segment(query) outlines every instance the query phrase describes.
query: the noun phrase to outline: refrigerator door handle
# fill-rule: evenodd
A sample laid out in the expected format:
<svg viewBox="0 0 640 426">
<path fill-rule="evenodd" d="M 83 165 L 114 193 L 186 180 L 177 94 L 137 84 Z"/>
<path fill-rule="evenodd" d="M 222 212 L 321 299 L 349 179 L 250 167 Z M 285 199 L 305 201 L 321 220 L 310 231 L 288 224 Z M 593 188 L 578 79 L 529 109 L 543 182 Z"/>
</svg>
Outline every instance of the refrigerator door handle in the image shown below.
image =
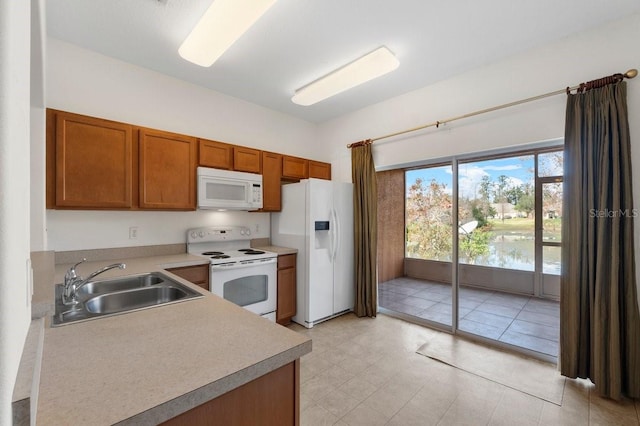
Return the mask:
<svg viewBox="0 0 640 426">
<path fill-rule="evenodd" d="M 329 260 L 332 261 L 334 253 L 335 239 L 334 230 L 335 224 L 333 216 L 333 210 L 330 210 L 329 215 Z"/>
<path fill-rule="evenodd" d="M 338 250 L 340 246 L 340 241 L 341 237 L 340 235 L 341 229 L 341 225 L 339 221 L 337 212 L 334 208 L 333 210 L 334 220 L 335 225 L 334 228 L 335 236 L 334 241 L 335 239 L 335 244 L 333 256 L 333 262 L 335 262 L 338 254 Z"/>
</svg>

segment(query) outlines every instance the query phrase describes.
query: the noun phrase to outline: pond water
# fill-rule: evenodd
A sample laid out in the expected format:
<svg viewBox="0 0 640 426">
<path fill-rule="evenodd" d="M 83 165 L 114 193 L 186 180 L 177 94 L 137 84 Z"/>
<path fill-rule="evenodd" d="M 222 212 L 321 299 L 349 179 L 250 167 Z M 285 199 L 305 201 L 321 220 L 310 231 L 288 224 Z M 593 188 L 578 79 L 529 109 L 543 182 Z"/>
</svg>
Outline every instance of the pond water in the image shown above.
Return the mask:
<svg viewBox="0 0 640 426">
<path fill-rule="evenodd" d="M 535 243 L 533 230 L 529 232 L 501 230 L 502 231 L 490 231 L 489 252 L 488 254 L 470 259 L 460 256 L 460 263 L 467 264 L 531 271 L 535 271 Z M 559 247 L 545 247 L 543 253 L 543 272 L 549 274 L 555 274 L 559 276 L 561 263 Z"/>
</svg>

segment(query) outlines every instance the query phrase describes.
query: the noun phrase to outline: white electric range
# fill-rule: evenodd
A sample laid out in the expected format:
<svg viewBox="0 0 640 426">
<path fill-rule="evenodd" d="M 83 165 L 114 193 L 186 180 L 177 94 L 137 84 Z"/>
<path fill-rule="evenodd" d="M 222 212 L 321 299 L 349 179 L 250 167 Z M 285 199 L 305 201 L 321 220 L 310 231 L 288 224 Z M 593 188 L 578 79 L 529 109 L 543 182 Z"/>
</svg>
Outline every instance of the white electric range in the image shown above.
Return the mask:
<svg viewBox="0 0 640 426">
<path fill-rule="evenodd" d="M 210 286 L 211 292 L 268 319 L 275 321 L 276 317 L 275 313 L 277 302 L 277 253 L 254 249 L 250 248 L 251 232 L 250 228 L 243 226 L 225 226 L 221 227 L 204 227 L 187 230 L 187 253 L 205 257 L 210 261 Z"/>
</svg>

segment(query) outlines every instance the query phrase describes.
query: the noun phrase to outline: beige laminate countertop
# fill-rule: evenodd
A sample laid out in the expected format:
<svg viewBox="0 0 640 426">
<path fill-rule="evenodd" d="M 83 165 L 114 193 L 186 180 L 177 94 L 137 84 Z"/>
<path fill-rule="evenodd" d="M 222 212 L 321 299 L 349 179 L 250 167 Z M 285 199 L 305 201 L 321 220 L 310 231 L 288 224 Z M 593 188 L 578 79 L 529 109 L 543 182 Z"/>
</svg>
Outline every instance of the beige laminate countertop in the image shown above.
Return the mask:
<svg viewBox="0 0 640 426">
<path fill-rule="evenodd" d="M 204 297 L 115 316 L 50 328 L 50 314 L 45 327 L 44 347 L 36 423 L 46 425 L 73 424 L 156 424 L 173 417 L 295 360 L 311 350 L 310 339 L 249 312 L 177 277 L 173 277 L 201 292 Z M 104 277 L 133 274 L 189 265 L 203 264 L 202 258 L 183 254 L 144 258 L 126 259 L 127 269 L 109 271 Z M 116 261 L 83 263 L 78 269 L 82 275 Z M 48 291 L 53 296 L 52 281 L 37 284 L 38 301 L 44 300 Z M 56 265 L 54 282 L 60 282 L 68 265 Z"/>
<path fill-rule="evenodd" d="M 260 246 L 254 247 L 255 249 L 268 251 L 276 253 L 280 256 L 281 255 L 297 254 L 298 250 L 294 248 L 290 248 L 277 246 L 268 245 L 270 246 Z"/>
</svg>

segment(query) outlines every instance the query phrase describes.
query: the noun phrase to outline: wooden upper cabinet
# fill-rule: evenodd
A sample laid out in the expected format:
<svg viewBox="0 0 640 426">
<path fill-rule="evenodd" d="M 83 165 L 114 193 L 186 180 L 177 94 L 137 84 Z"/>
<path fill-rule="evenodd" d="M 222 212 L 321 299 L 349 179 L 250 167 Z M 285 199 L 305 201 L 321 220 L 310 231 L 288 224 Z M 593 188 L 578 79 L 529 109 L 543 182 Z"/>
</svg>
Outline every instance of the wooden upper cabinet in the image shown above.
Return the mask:
<svg viewBox="0 0 640 426">
<path fill-rule="evenodd" d="M 74 114 L 49 110 L 47 114 L 48 121 L 47 126 L 47 178 L 47 207 L 90 208 L 132 208 L 133 152 L 133 129 L 131 125 Z"/>
<path fill-rule="evenodd" d="M 263 206 L 262 211 L 268 211 L 272 212 L 281 210 L 281 188 L 282 166 L 282 155 L 268 152 L 262 152 L 263 200 Z"/>
<path fill-rule="evenodd" d="M 331 180 L 331 164 L 309 160 L 309 177 L 312 178 Z"/>
<path fill-rule="evenodd" d="M 229 170 L 233 169 L 233 145 L 220 142 L 202 139 L 199 139 L 199 165 L 202 166 Z"/>
<path fill-rule="evenodd" d="M 260 150 L 244 147 L 234 146 L 233 151 L 234 152 L 233 159 L 233 170 L 254 173 L 262 173 L 262 159 Z"/>
<path fill-rule="evenodd" d="M 302 158 L 289 156 L 285 155 L 283 158 L 283 178 L 298 179 L 305 179 L 309 177 L 309 173 L 308 166 L 309 160 Z"/>
<path fill-rule="evenodd" d="M 145 209 L 182 210 L 194 210 L 196 206 L 196 138 L 155 130 L 140 128 L 139 133 L 139 207 Z"/>
</svg>

